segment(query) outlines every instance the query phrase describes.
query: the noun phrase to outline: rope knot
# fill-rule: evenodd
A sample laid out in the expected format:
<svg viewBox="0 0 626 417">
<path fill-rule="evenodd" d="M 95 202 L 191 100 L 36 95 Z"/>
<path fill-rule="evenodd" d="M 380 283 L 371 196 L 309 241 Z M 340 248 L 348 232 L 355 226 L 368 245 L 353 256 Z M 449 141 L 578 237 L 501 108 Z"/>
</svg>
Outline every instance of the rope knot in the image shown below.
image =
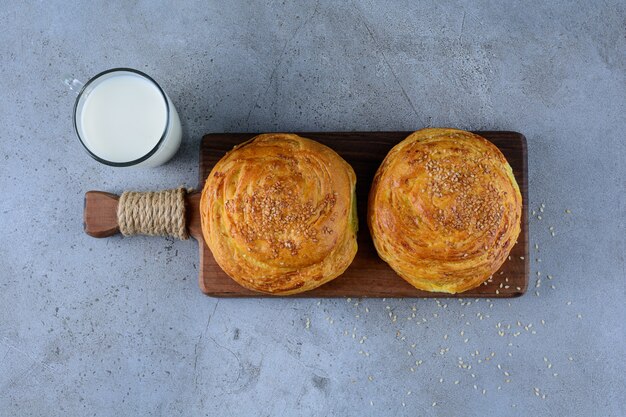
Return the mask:
<svg viewBox="0 0 626 417">
<path fill-rule="evenodd" d="M 186 224 L 186 217 L 185 196 L 187 191 L 183 186 L 175 189 L 153 192 L 140 192 L 126 191 L 120 196 L 117 211 L 117 217 L 120 230 L 123 235 L 127 236 L 139 234 L 155 236 L 171 236 L 183 240 L 189 239 Z"/>
</svg>

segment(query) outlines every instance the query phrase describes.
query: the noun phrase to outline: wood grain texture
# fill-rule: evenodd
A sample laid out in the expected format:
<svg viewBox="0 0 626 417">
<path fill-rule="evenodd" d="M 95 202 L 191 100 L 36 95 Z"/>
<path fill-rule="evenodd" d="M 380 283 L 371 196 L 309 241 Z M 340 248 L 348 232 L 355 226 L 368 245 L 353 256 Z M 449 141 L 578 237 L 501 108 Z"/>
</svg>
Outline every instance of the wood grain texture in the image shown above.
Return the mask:
<svg viewBox="0 0 626 417">
<path fill-rule="evenodd" d="M 390 149 L 412 132 L 357 132 L 321 133 L 303 132 L 298 135 L 316 140 L 332 148 L 353 166 L 357 176 L 357 202 L 359 222 L 358 242 L 359 248 L 353 263 L 343 275 L 318 288 L 293 297 L 410 297 L 471 298 L 484 297 L 495 298 L 516 297 L 524 294 L 527 288 L 529 263 L 528 254 L 528 217 L 527 154 L 525 137 L 519 133 L 502 131 L 485 131 L 476 133 L 491 141 L 502 151 L 512 167 L 523 197 L 522 229 L 517 242 L 511 252 L 511 257 L 486 285 L 455 295 L 425 292 L 416 289 L 401 278 L 384 262 L 379 258 L 373 245 L 366 222 L 367 200 L 372 179 L 378 167 Z M 199 284 L 202 291 L 209 295 L 219 297 L 269 297 L 273 296 L 250 291 L 240 286 L 223 272 L 216 263 L 210 251 L 203 241 L 197 205 L 198 194 L 189 195 L 188 218 L 190 234 L 199 241 L 200 263 Z M 200 149 L 199 190 L 204 186 L 204 182 L 214 164 L 236 145 L 256 135 L 251 133 L 207 134 L 202 140 Z"/>
<path fill-rule="evenodd" d="M 117 208 L 119 200 L 119 196 L 114 194 L 100 191 L 89 191 L 85 194 L 84 201 L 84 213 L 83 224 L 85 232 L 92 237 L 101 238 L 108 237 L 113 235 L 119 233 L 120 229 L 117 221 Z"/>
</svg>

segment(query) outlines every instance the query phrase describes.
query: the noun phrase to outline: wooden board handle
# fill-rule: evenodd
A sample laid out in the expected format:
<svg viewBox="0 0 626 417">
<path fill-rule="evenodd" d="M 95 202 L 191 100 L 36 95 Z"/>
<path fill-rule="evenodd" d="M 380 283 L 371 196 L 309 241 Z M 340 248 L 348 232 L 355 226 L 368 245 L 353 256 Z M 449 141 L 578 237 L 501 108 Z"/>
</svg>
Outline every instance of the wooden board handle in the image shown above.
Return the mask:
<svg viewBox="0 0 626 417">
<path fill-rule="evenodd" d="M 115 235 L 120 232 L 119 226 L 117 220 L 117 209 L 119 196 L 111 193 L 99 191 L 89 191 L 85 193 L 84 204 L 84 229 L 87 234 L 96 238 L 103 238 Z"/>
<path fill-rule="evenodd" d="M 84 229 L 86 234 L 96 238 L 103 238 L 112 236 L 120 232 L 117 216 L 117 212 L 119 199 L 119 195 L 101 191 L 89 191 L 85 193 L 84 202 Z M 200 192 L 192 192 L 185 195 L 186 217 L 186 221 L 189 235 L 197 239 L 201 236 L 201 229 L 199 226 L 199 210 Z"/>
</svg>

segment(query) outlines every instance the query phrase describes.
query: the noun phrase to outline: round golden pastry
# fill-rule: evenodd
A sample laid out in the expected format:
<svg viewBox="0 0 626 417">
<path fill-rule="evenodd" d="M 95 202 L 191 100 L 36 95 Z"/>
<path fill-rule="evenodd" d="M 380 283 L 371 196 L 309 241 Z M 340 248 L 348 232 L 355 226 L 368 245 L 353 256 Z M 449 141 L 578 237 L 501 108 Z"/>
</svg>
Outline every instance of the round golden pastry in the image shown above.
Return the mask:
<svg viewBox="0 0 626 417">
<path fill-rule="evenodd" d="M 453 129 L 430 128 L 414 132 L 390 151 L 376 173 L 369 196 L 368 209 L 368 223 L 377 252 L 400 276 L 418 289 L 435 292 L 458 293 L 479 286 L 500 268 L 514 245 L 520 232 L 522 197 L 511 168 L 499 149 L 486 139 L 469 132 Z"/>
<path fill-rule="evenodd" d="M 203 236 L 217 263 L 228 275 L 241 285 L 251 290 L 278 295 L 296 294 L 318 287 L 343 273 L 351 263 L 357 251 L 356 233 L 357 225 L 355 190 L 356 176 L 351 166 L 331 149 L 317 142 L 291 134 L 261 134 L 233 149 L 215 165 L 207 179 L 201 196 L 200 209 Z"/>
</svg>

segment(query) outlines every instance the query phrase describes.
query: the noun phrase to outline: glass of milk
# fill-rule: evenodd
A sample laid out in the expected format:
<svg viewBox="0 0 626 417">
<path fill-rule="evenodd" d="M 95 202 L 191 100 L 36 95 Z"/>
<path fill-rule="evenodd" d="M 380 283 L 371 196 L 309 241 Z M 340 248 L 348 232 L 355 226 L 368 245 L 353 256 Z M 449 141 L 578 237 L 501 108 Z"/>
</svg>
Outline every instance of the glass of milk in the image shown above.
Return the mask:
<svg viewBox="0 0 626 417">
<path fill-rule="evenodd" d="M 115 167 L 144 166 L 152 167 L 164 164 L 175 154 L 180 145 L 182 134 L 180 119 L 174 105 L 164 91 L 151 77 L 137 70 L 126 68 L 116 68 L 102 72 L 91 79 L 84 85 L 77 98 L 74 110 L 74 119 L 75 129 L 79 139 L 89 154 L 99 162 Z"/>
</svg>

